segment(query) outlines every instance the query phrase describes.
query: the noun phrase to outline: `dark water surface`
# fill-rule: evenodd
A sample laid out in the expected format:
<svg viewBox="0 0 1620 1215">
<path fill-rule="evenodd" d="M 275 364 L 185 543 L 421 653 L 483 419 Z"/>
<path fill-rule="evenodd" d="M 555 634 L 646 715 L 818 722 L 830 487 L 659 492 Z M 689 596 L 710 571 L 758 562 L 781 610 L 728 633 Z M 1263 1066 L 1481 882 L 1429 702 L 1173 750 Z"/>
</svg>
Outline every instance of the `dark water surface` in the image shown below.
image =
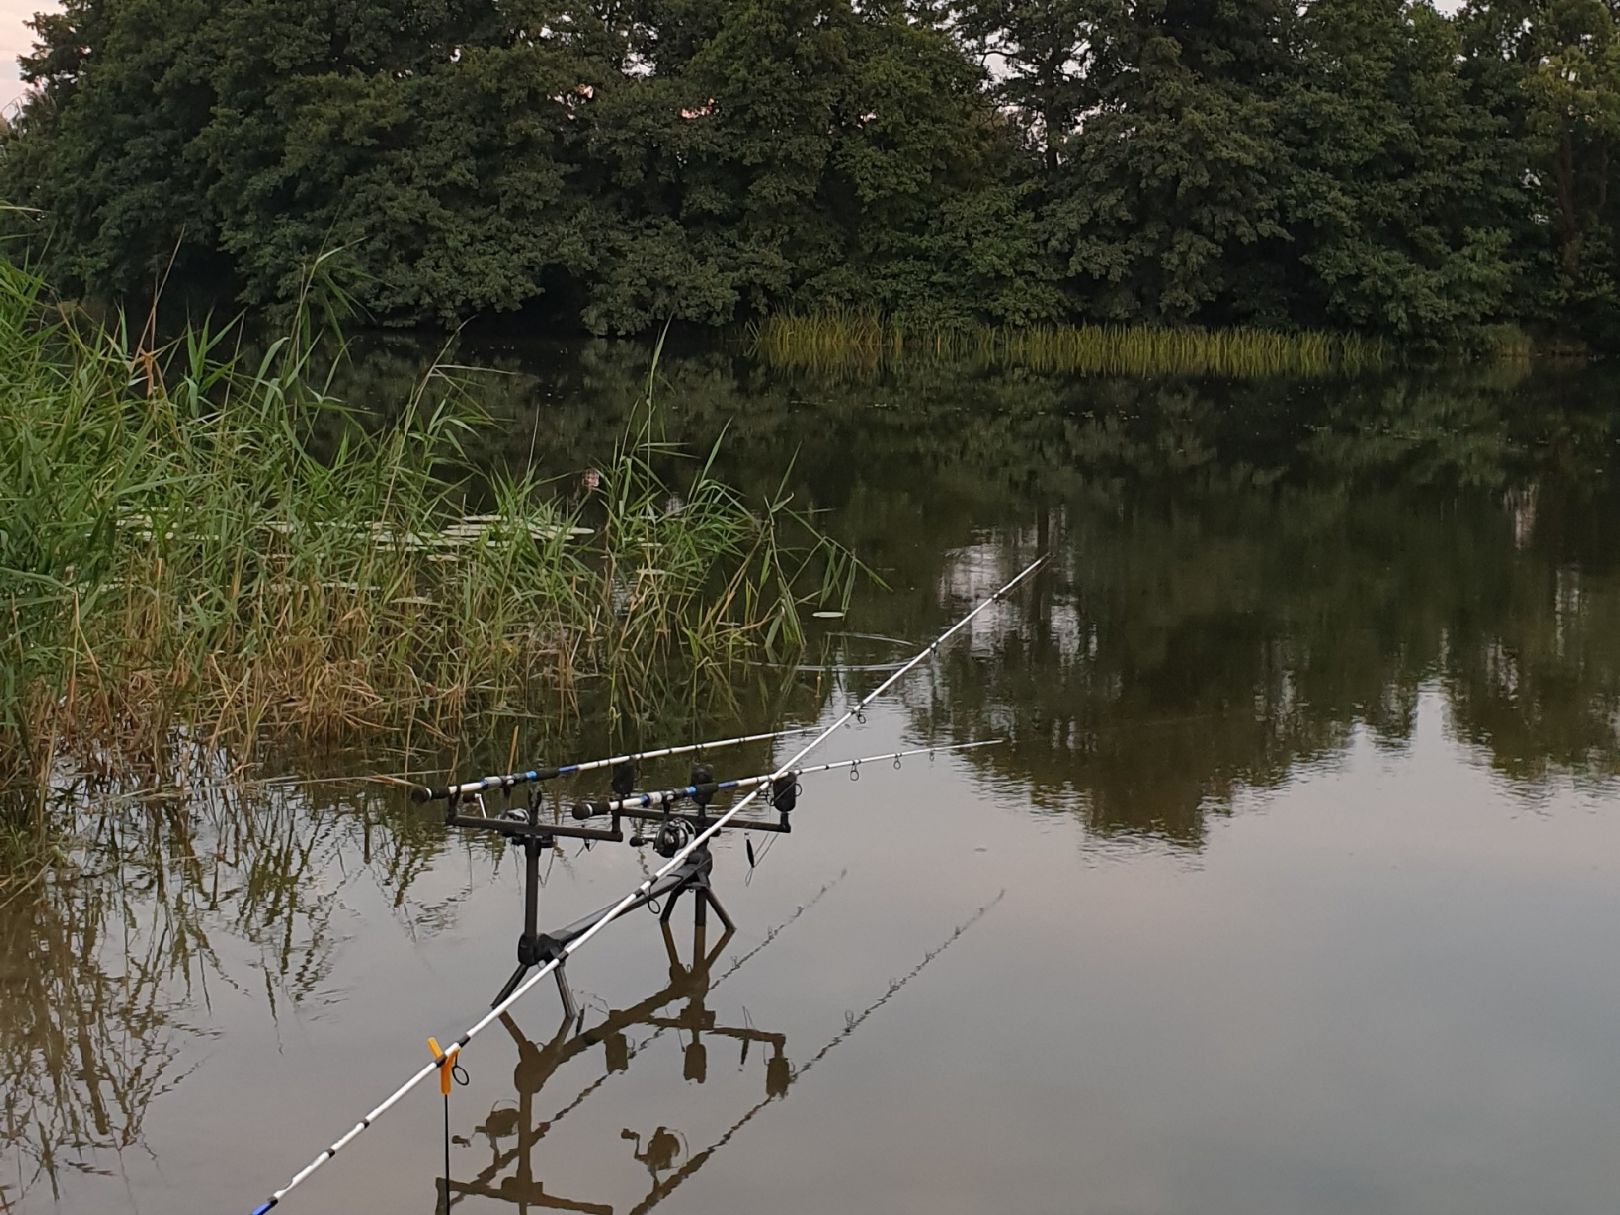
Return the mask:
<svg viewBox="0 0 1620 1215">
<path fill-rule="evenodd" d="M 740 837 L 717 847 L 719 888 L 739 931 L 708 930 L 713 967 L 692 969 L 690 913 L 676 915 L 673 963 L 652 915 L 617 924 L 570 965 L 594 1039 L 569 1040 L 548 985 L 472 1046 L 451 1110 L 453 1207 L 460 1212 L 1047 1212 L 1187 1215 L 1612 1212 L 1620 1175 L 1620 426 L 1612 377 L 1591 371 L 1495 369 L 1340 383 L 1121 383 L 958 368 L 822 374 L 703 353 L 665 356 L 659 392 L 670 440 L 704 447 L 725 429 L 724 475 L 754 493 L 785 484 L 887 579 L 818 633 L 811 671 L 762 671 L 731 710 L 669 708 L 692 735 L 825 719 L 1045 547 L 1054 566 L 823 751 L 825 759 L 1002 734 L 1009 747 L 808 779 L 794 835 L 776 840 L 751 878 Z M 479 1013 L 509 971 L 520 914 L 518 853 L 444 833 L 430 814 L 352 778 L 386 756 L 283 761 L 249 789 L 97 808 L 73 879 L 0 911 L 0 1020 L 8 1047 L 0 1189 L 6 1211 L 247 1212 L 426 1058 L 426 1035 L 454 1036 Z M 645 351 L 607 344 L 569 353 L 467 350 L 517 373 L 472 382 L 499 419 L 479 458 L 575 476 L 611 451 L 645 372 Z M 431 1211 L 443 1208 L 441 1102 L 425 1086 L 283 1204 L 286 1212 Z M 615 899 L 644 874 L 635 850 L 568 846 L 548 866 L 542 920 L 557 925 Z M 355 370 L 351 392 L 385 401 L 420 371 L 417 353 L 377 349 Z M 769 769 L 773 752 L 758 746 L 716 757 L 731 771 Z M 548 757 L 608 743 L 588 727 L 547 743 Z M 528 759 L 547 723 L 524 720 L 518 744 Z"/>
</svg>

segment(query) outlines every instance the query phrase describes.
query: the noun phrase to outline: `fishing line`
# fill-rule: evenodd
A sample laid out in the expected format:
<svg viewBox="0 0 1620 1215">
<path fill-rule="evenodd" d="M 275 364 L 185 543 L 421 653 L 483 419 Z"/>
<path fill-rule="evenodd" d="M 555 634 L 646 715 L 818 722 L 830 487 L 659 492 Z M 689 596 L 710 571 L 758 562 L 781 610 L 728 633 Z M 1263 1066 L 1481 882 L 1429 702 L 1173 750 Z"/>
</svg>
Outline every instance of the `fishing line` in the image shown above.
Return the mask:
<svg viewBox="0 0 1620 1215">
<path fill-rule="evenodd" d="M 684 864 L 695 850 L 705 846 L 760 795 L 761 782 L 665 862 L 664 866 L 608 910 L 562 949 L 559 956 L 545 963 L 470 1027 L 452 1045 L 459 1052 L 522 997 L 633 905 L 644 900 L 653 884 Z M 801 760 L 853 720 L 864 719 L 864 710 L 902 678 L 935 654 L 940 647 L 1045 565 L 1049 557 L 1042 556 L 960 619 L 859 702 L 827 726 L 773 774 L 777 780 L 793 772 Z M 419 1069 L 369 1113 L 252 1211 L 252 1215 L 263 1215 L 344 1149 L 439 1067 L 434 1061 Z"/>
</svg>

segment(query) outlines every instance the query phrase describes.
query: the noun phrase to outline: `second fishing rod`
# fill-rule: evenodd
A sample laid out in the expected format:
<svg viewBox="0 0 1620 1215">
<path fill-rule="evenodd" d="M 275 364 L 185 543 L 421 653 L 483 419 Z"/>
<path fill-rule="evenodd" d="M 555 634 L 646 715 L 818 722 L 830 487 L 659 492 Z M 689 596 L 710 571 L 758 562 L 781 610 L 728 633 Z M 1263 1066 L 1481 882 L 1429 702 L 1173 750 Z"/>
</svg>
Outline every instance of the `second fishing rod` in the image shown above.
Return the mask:
<svg viewBox="0 0 1620 1215">
<path fill-rule="evenodd" d="M 612 787 L 616 794 L 624 795 L 632 791 L 635 779 L 634 765 L 641 762 L 730 748 L 754 742 L 772 741 L 816 732 L 817 727 L 811 726 L 664 747 L 610 757 L 533 769 L 521 772 L 485 776 L 469 781 L 439 786 L 415 786 L 410 789 L 410 800 L 419 804 L 431 801 L 452 801 L 494 792 L 510 792 L 518 787 L 532 785 L 609 768 L 614 769 Z"/>
</svg>

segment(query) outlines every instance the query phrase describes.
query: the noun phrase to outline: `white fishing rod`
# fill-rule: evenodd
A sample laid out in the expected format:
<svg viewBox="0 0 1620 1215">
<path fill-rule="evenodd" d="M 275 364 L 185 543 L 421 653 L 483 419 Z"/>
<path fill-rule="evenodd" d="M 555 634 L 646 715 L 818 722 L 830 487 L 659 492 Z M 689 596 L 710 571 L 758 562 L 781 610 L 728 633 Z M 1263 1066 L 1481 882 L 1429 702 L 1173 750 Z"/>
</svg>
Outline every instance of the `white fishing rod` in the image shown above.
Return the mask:
<svg viewBox="0 0 1620 1215">
<path fill-rule="evenodd" d="M 486 776 L 469 782 L 437 787 L 415 786 L 409 791 L 411 800 L 418 803 L 465 798 L 488 792 L 508 791 L 516 787 L 638 762 L 722 749 L 759 741 L 768 741 L 814 733 L 818 727 L 811 726 L 668 747 L 595 760 L 535 769 L 525 772 Z"/>
<path fill-rule="evenodd" d="M 782 782 L 793 782 L 803 776 L 847 769 L 857 773 L 862 766 L 892 760 L 898 769 L 904 759 L 916 756 L 955 752 L 1005 744 L 1004 738 L 932 747 L 917 748 L 745 777 L 640 793 L 616 800 L 579 802 L 571 809 L 572 817 L 581 821 L 596 817 L 621 814 L 632 815 L 639 811 L 671 807 L 683 801 L 704 799 L 720 792 L 750 790 Z"/>
<path fill-rule="evenodd" d="M 547 962 L 494 1006 L 447 1049 L 425 1065 L 264 1202 L 254 1209 L 250 1215 L 264 1215 L 365 1131 L 420 1083 L 439 1072 L 444 1087 L 460 1052 L 490 1024 L 624 912 L 643 901 L 654 884 L 675 870 L 700 848 L 706 846 L 722 829 L 759 796 L 762 782 L 673 855 L 643 883 L 604 913 L 587 929 L 568 943 L 561 955 Z M 999 590 L 982 601 L 875 689 L 823 730 L 772 775 L 778 780 L 793 772 L 800 761 L 851 721 L 864 717 L 865 710 L 898 681 L 937 652 L 941 646 L 1042 567 L 1049 558 L 1042 556 Z"/>
</svg>

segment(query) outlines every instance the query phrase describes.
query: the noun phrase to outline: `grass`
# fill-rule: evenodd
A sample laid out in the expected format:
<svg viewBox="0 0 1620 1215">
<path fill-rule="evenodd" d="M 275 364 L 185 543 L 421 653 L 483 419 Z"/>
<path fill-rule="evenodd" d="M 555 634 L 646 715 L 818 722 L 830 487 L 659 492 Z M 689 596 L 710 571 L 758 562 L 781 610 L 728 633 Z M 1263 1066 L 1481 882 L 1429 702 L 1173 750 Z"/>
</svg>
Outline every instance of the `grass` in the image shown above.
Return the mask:
<svg viewBox="0 0 1620 1215">
<path fill-rule="evenodd" d="M 606 682 L 610 713 L 632 713 L 660 670 L 706 673 L 801 641 L 800 606 L 844 601 L 858 566 L 782 499 L 750 505 L 715 477 L 716 451 L 674 483 L 657 469 L 680 463 L 658 441 L 651 399 L 591 494 L 565 503 L 524 475 L 479 485 L 462 457 L 462 441 L 478 423 L 449 365 L 423 375 L 399 421 L 370 433 L 312 372 L 324 332 L 307 305 L 285 336 L 251 358 L 235 327 L 196 326 L 162 345 L 123 322 L 100 325 L 53 301 L 36 275 L 0 260 L 0 638 L 0 789 L 10 790 L 5 852 L 44 834 L 46 798 L 72 778 L 161 768 L 175 752 L 201 743 L 244 756 L 267 737 L 312 742 L 448 738 L 487 710 L 520 705 L 556 711 L 585 679 Z"/>
<path fill-rule="evenodd" d="M 1484 327 L 1478 337 L 1478 343 L 1483 354 L 1490 358 L 1505 361 L 1523 361 L 1532 358 L 1536 353 L 1534 340 L 1522 327 L 1508 322 Z"/>
<path fill-rule="evenodd" d="M 909 327 L 876 314 L 850 310 L 769 316 L 750 330 L 753 352 L 777 365 L 878 370 L 888 364 L 910 358 L 937 358 L 993 366 L 1019 366 L 1042 372 L 1129 376 L 1188 375 L 1246 379 L 1276 376 L 1324 376 L 1354 373 L 1379 366 L 1387 356 L 1382 342 L 1353 335 L 1305 331 L 1287 333 L 1249 328 L 1212 329 L 1144 326 L 1036 326 L 1024 328 Z"/>
</svg>

